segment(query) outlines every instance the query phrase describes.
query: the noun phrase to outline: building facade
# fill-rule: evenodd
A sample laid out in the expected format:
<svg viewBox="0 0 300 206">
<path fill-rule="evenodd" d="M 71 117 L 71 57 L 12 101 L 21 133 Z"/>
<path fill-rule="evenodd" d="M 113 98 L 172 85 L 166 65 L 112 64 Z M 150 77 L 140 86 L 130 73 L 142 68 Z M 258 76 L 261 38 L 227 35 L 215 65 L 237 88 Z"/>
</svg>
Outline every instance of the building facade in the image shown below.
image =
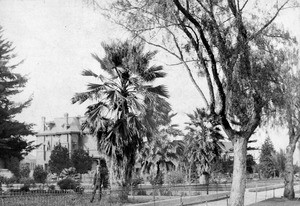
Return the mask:
<svg viewBox="0 0 300 206">
<path fill-rule="evenodd" d="M 74 150 L 81 148 L 89 152 L 89 155 L 96 159 L 100 157 L 97 149 L 97 145 L 96 138 L 86 132 L 81 130 L 81 126 L 85 119 L 84 117 L 70 117 L 67 113 L 61 118 L 56 118 L 52 121 L 47 122 L 45 117 L 42 117 L 42 125 L 40 131 L 36 135 L 36 143 L 41 145 L 37 148 L 36 153 L 36 165 L 42 165 L 44 169 L 48 170 L 48 163 L 50 159 L 51 152 L 57 144 L 60 144 L 68 149 L 70 157 Z"/>
</svg>

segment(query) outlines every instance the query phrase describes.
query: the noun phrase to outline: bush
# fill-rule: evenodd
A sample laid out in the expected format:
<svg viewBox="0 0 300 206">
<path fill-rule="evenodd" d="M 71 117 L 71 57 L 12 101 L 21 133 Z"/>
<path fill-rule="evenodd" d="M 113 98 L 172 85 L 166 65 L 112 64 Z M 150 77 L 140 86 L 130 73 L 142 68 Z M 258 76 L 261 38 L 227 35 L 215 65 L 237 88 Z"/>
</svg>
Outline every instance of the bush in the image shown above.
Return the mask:
<svg viewBox="0 0 300 206">
<path fill-rule="evenodd" d="M 1 183 L 3 183 L 7 185 L 8 186 L 11 184 L 17 183 L 18 182 L 18 178 L 17 178 L 14 176 L 10 178 L 5 177 L 1 176 L 0 179 Z"/>
<path fill-rule="evenodd" d="M 34 179 L 30 178 L 21 178 L 20 181 L 21 184 L 24 184 L 24 187 L 26 185 L 30 186 L 34 186 L 35 184 L 35 183 Z"/>
<path fill-rule="evenodd" d="M 180 184 L 184 183 L 184 176 L 181 172 L 177 171 L 171 171 L 173 172 L 169 172 L 166 177 L 166 183 L 168 184 L 172 184 L 172 185 L 176 184 Z"/>
<path fill-rule="evenodd" d="M 164 174 L 160 173 L 159 174 L 155 176 L 156 175 L 151 175 L 150 177 L 150 181 L 149 179 L 151 185 L 163 185 L 164 181 L 163 179 L 163 175 Z"/>
<path fill-rule="evenodd" d="M 141 185 L 143 182 L 143 178 L 139 177 L 134 177 L 133 179 L 132 177 L 131 184 L 135 189 L 140 183 Z"/>
<path fill-rule="evenodd" d="M 145 190 L 141 189 L 139 190 L 138 190 L 136 195 L 146 196 L 147 194 Z"/>
<path fill-rule="evenodd" d="M 20 192 L 29 192 L 30 191 L 29 187 L 30 189 L 30 185 L 26 184 L 20 188 Z"/>
<path fill-rule="evenodd" d="M 54 191 L 55 189 L 55 185 L 49 185 L 48 187 L 50 191 Z"/>
<path fill-rule="evenodd" d="M 41 165 L 38 165 L 35 169 L 33 175 L 35 182 L 39 183 L 43 183 L 44 184 L 47 178 L 48 173 L 45 171 Z"/>
<path fill-rule="evenodd" d="M 70 178 L 66 178 L 61 180 L 56 184 L 61 188 L 59 189 L 63 190 L 70 189 L 75 190 L 76 190 L 76 189 L 79 185 L 79 183 L 74 180 Z"/>
<path fill-rule="evenodd" d="M 30 169 L 28 165 L 23 166 L 20 170 L 20 174 L 21 178 L 28 178 L 30 173 Z"/>
</svg>

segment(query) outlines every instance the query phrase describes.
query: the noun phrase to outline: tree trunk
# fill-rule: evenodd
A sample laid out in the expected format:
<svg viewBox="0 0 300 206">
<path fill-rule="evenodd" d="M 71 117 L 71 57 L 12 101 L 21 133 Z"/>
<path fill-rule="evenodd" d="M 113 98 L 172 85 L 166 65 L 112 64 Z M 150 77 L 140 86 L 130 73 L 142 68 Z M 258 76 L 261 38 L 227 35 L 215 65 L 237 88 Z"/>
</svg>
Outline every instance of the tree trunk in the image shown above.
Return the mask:
<svg viewBox="0 0 300 206">
<path fill-rule="evenodd" d="M 244 198 L 246 182 L 246 163 L 247 143 L 247 139 L 240 137 L 235 137 L 232 141 L 234 149 L 234 157 L 233 176 L 231 190 L 230 196 L 230 200 L 231 206 L 244 206 Z"/>
<path fill-rule="evenodd" d="M 189 175 L 188 179 L 189 177 L 189 182 L 191 185 L 191 176 L 192 166 L 189 167 L 189 172 L 188 177 Z"/>
<path fill-rule="evenodd" d="M 295 145 L 293 145 L 289 144 L 286 149 L 286 158 L 285 169 L 284 182 L 285 186 L 284 191 L 284 197 L 290 200 L 295 198 L 294 185 L 294 173 L 293 160 L 293 156 L 295 148 Z"/>
<path fill-rule="evenodd" d="M 135 153 L 132 154 L 131 153 L 128 157 L 124 157 L 123 165 L 124 169 L 124 173 L 122 179 L 122 192 L 121 197 L 123 201 L 128 200 L 128 195 L 129 193 L 132 180 L 132 175 L 135 163 Z"/>
</svg>

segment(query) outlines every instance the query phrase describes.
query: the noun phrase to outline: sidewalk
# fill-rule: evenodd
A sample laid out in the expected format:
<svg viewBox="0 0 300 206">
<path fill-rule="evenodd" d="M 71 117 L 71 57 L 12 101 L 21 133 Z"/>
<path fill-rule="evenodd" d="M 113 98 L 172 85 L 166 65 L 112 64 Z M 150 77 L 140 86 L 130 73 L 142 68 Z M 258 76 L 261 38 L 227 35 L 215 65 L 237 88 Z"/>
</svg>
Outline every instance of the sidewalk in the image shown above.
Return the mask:
<svg viewBox="0 0 300 206">
<path fill-rule="evenodd" d="M 191 205 L 195 205 L 199 203 L 204 203 L 212 201 L 225 199 L 225 203 L 227 198 L 228 197 L 230 192 L 221 192 L 217 194 L 204 195 L 194 196 L 187 196 L 179 197 L 163 200 L 161 200 L 153 202 L 154 201 L 144 203 L 136 204 L 131 204 L 126 206 L 154 206 L 152 205 L 159 206 L 172 206 Z"/>
<path fill-rule="evenodd" d="M 168 205 L 175 206 L 183 205 L 204 206 L 226 206 L 231 204 L 229 204 L 229 200 L 227 197 L 229 196 L 230 192 L 222 192 L 222 193 L 206 195 L 194 196 L 190 196 L 180 197 L 164 200 L 160 200 L 155 202 L 151 201 L 146 203 L 134 204 L 134 206 L 170 206 Z M 260 192 L 253 192 L 253 188 L 251 189 L 246 189 L 244 203 L 245 206 L 271 198 L 277 197 L 278 198 L 282 197 L 284 189 L 285 188 L 278 188 L 274 187 L 277 189 L 265 190 L 257 190 Z M 295 185 L 295 192 L 300 190 L 300 185 Z M 258 188 L 258 189 L 267 188 L 265 187 L 260 187 L 262 188 Z"/>
<path fill-rule="evenodd" d="M 266 191 L 257 192 L 257 195 L 256 192 L 250 192 L 248 191 L 250 190 L 246 189 L 245 196 L 244 204 L 245 206 L 250 205 L 257 202 L 263 201 L 263 200 L 275 197 L 281 197 L 283 194 L 284 188 L 281 188 L 277 189 Z M 219 200 L 221 201 L 216 201 L 205 204 L 198 204 L 194 206 L 227 206 L 227 200 Z M 228 202 L 229 204 L 229 199 Z M 296 191 L 296 188 L 295 189 Z"/>
</svg>

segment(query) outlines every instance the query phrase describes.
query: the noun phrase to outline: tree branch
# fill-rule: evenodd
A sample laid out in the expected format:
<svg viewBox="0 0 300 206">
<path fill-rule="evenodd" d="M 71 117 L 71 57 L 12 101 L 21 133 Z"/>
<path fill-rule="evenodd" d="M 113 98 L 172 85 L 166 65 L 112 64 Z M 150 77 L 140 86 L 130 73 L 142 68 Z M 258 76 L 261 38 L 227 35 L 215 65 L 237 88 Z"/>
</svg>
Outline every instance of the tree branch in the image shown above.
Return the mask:
<svg viewBox="0 0 300 206">
<path fill-rule="evenodd" d="M 180 12 L 193 24 L 194 24 L 199 33 L 200 37 L 201 40 L 206 50 L 211 61 L 212 74 L 218 90 L 221 101 L 221 108 L 220 113 L 221 115 L 225 115 L 225 108 L 226 96 L 220 80 L 218 74 L 216 66 L 216 62 L 212 49 L 207 40 L 204 34 L 204 32 L 201 26 L 197 20 L 184 8 L 178 0 L 173 0 L 174 3 Z M 216 109 L 214 107 L 213 110 L 210 112 L 214 113 L 214 109 Z M 201 53 L 197 52 L 198 56 Z M 197 48 L 195 48 L 196 50 L 197 51 Z M 201 58 L 201 56 L 198 57 Z"/>
<path fill-rule="evenodd" d="M 286 1 L 281 5 L 274 15 L 269 21 L 265 23 L 265 25 L 254 34 L 249 37 L 248 40 L 249 41 L 253 40 L 255 38 L 263 32 L 264 30 L 265 29 L 273 22 L 278 15 L 279 13 L 283 8 L 289 1 L 289 0 Z"/>
</svg>

